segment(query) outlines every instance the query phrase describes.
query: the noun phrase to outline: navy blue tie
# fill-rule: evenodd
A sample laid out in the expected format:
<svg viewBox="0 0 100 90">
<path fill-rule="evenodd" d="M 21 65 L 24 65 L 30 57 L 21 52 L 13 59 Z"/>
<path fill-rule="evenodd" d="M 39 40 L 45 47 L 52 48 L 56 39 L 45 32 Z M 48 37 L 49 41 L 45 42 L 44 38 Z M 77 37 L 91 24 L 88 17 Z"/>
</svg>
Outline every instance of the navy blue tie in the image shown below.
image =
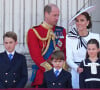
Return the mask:
<svg viewBox="0 0 100 90">
<path fill-rule="evenodd" d="M 8 56 L 11 61 L 13 57 L 13 56 L 14 55 L 10 54 Z"/>
</svg>

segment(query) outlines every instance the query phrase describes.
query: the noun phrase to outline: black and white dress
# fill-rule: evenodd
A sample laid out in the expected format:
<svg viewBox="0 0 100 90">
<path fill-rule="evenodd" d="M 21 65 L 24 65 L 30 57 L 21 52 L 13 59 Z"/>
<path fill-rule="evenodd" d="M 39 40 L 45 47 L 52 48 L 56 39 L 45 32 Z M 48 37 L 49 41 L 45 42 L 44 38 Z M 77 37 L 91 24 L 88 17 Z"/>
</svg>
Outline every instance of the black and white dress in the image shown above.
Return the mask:
<svg viewBox="0 0 100 90">
<path fill-rule="evenodd" d="M 80 65 L 80 67 L 84 68 L 83 69 L 83 71 L 79 76 L 79 80 L 80 88 L 100 88 L 100 60 L 99 58 L 96 62 L 92 62 L 88 59 L 87 59 L 83 61 L 82 61 Z"/>
</svg>

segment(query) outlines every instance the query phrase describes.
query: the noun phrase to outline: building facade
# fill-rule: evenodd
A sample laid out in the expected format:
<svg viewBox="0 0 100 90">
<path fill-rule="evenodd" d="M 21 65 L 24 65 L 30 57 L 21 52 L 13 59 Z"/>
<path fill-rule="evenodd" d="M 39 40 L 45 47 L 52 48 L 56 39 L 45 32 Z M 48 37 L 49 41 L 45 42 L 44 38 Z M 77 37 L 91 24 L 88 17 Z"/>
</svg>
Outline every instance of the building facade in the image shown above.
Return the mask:
<svg viewBox="0 0 100 90">
<path fill-rule="evenodd" d="M 32 61 L 29 55 L 29 53 L 26 42 L 27 42 L 26 39 L 28 29 L 32 27 L 33 26 L 39 25 L 43 20 L 44 19 L 43 10 L 45 5 L 49 3 L 53 3 L 57 5 L 59 7 L 60 11 L 60 15 L 58 23 L 58 25 L 62 26 L 66 28 L 66 31 L 68 31 L 70 27 L 68 24 L 69 21 L 77 11 L 81 9 L 83 6 L 86 7 L 93 5 L 97 6 L 96 7 L 96 9 L 90 14 L 92 17 L 93 26 L 91 30 L 93 32 L 95 32 L 100 33 L 100 29 L 99 31 L 100 25 L 100 14 L 99 10 L 100 6 L 100 0 L 0 0 L 0 51 L 1 53 L 4 49 L 3 44 L 3 38 L 2 38 L 4 33 L 8 31 L 12 31 L 16 32 L 16 33 L 18 37 L 18 44 L 16 48 L 17 51 L 22 53 L 26 55 L 27 59 L 27 61 L 29 69 L 29 79 L 31 75 L 31 66 L 33 62 Z"/>
</svg>

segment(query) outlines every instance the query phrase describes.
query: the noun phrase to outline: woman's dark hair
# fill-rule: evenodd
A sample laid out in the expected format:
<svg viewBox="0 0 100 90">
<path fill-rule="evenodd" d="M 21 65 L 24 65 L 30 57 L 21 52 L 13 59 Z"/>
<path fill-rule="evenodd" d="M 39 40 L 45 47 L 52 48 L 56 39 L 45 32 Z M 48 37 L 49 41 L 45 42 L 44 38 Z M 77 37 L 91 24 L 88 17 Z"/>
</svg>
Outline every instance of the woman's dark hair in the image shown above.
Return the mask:
<svg viewBox="0 0 100 90">
<path fill-rule="evenodd" d="M 99 42 L 95 39 L 90 39 L 87 44 L 87 46 L 90 44 L 95 44 L 98 49 L 99 49 Z M 100 58 L 100 50 L 97 55 L 98 58 Z M 89 58 L 88 51 L 86 54 L 86 58 Z"/>
<path fill-rule="evenodd" d="M 87 12 L 83 12 L 82 15 L 84 15 L 89 22 L 88 27 L 87 25 L 87 29 L 91 28 L 92 26 L 91 17 Z"/>
<path fill-rule="evenodd" d="M 89 22 L 88 27 L 87 25 L 87 29 L 90 29 L 92 26 L 91 17 L 87 12 L 84 12 L 80 14 L 83 15 L 84 15 Z M 78 11 L 78 13 L 79 13 L 79 12 Z M 75 20 L 76 20 L 76 19 L 75 18 Z"/>
</svg>

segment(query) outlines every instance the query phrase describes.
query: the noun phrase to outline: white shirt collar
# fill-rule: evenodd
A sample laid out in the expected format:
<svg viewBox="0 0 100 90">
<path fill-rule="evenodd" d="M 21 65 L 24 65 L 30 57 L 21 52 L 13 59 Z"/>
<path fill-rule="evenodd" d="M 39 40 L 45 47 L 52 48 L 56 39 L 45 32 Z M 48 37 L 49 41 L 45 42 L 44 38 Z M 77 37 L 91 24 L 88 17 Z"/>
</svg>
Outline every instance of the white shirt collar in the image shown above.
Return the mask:
<svg viewBox="0 0 100 90">
<path fill-rule="evenodd" d="M 62 68 L 61 68 L 57 71 L 59 71 L 59 75 L 62 70 Z M 54 72 L 58 69 L 54 68 L 54 70 L 53 68 Z"/>
<path fill-rule="evenodd" d="M 12 52 L 8 52 L 6 49 L 7 55 L 11 54 L 14 55 L 15 51 L 15 50 Z"/>
</svg>

